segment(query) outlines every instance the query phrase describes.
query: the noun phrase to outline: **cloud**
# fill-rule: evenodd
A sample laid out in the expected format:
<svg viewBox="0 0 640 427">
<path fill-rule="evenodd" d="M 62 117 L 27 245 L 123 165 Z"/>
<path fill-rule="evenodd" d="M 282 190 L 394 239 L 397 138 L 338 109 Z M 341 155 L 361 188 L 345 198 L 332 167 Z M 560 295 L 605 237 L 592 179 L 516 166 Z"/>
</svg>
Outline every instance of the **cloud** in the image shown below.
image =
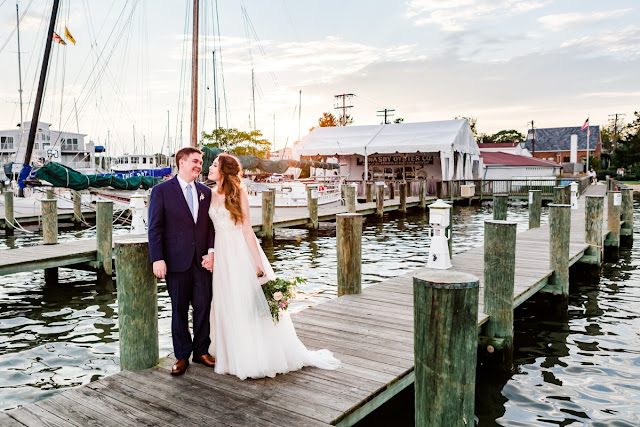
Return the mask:
<svg viewBox="0 0 640 427">
<path fill-rule="evenodd" d="M 622 17 L 631 11 L 631 9 L 618 9 L 610 11 L 594 12 L 589 14 L 583 13 L 569 13 L 548 15 L 538 18 L 538 21 L 547 29 L 553 31 L 560 31 L 568 28 L 583 27 L 589 26 L 598 22 L 610 19 Z"/>
<path fill-rule="evenodd" d="M 640 57 L 640 28 L 633 26 L 629 26 L 621 30 L 605 32 L 595 35 L 586 36 L 568 41 L 562 44 L 561 47 L 575 52 L 577 56 L 587 58 L 592 58 L 604 56 L 614 57 L 621 61 L 625 61 L 634 60 Z"/>
<path fill-rule="evenodd" d="M 476 21 L 499 21 L 505 18 L 530 11 L 544 6 L 545 2 L 532 0 L 410 0 L 407 5 L 406 17 L 413 20 L 414 25 L 420 26 L 430 24 L 438 25 L 443 31 L 452 32 L 459 32 L 464 30 L 472 23 Z"/>
</svg>

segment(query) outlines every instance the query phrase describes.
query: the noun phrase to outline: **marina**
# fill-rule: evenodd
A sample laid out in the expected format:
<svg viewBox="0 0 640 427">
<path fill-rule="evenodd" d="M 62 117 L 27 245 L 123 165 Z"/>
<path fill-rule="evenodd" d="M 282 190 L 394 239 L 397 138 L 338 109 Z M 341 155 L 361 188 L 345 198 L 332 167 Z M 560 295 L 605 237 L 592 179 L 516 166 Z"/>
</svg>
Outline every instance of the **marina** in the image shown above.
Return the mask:
<svg viewBox="0 0 640 427">
<path fill-rule="evenodd" d="M 229 377 L 222 378 L 198 366 L 192 366 L 187 374 L 175 384 L 166 384 L 158 389 L 141 391 L 142 385 L 167 372 L 172 360 L 167 358 L 156 368 L 139 374 L 125 373 L 88 385 L 74 397 L 57 398 L 48 405 L 49 399 L 7 414 L 24 412 L 15 419 L 26 421 L 36 413 L 55 422 L 60 418 L 72 424 L 95 417 L 107 423 L 117 422 L 105 413 L 84 412 L 70 402 L 82 395 L 81 406 L 95 408 L 96 399 L 105 400 L 114 408 L 127 402 L 132 408 L 121 408 L 118 414 L 127 414 L 130 423 L 146 419 L 160 424 L 178 419 L 214 422 L 269 424 L 269 420 L 289 414 L 291 421 L 284 424 L 314 425 L 318 424 L 352 425 L 405 388 L 413 382 L 413 355 L 412 272 L 365 288 L 360 295 L 347 295 L 327 301 L 294 314 L 293 319 L 300 337 L 308 347 L 331 347 L 346 366 L 336 373 L 307 369 L 271 380 L 239 381 Z M 542 260 L 549 257 L 548 226 L 520 232 L 517 237 L 516 270 L 518 284 L 514 292 L 514 308 L 546 285 L 552 272 L 531 264 L 531 254 Z M 182 413 L 161 411 L 157 403 L 150 415 L 148 402 L 165 399 L 175 391 L 174 387 L 206 390 L 209 399 L 216 395 L 220 400 L 220 413 L 210 411 L 212 407 L 194 397 L 185 398 L 183 407 L 200 408 Z M 584 205 L 582 196 L 579 210 L 572 215 L 569 263 L 573 264 L 582 258 L 588 246 L 584 241 Z M 453 256 L 454 269 L 475 273 L 482 282 L 482 269 L 473 266 L 482 265 L 482 246 Z M 271 412 L 273 399 L 277 399 L 285 413 Z M 305 395 L 308 406 L 302 405 L 296 396 Z M 478 320 L 478 328 L 489 319 L 483 314 Z M 604 194 L 604 185 L 588 189 Z M 234 404 L 233 409 L 224 405 L 230 395 Z M 254 404 L 258 395 L 263 405 Z M 324 332 L 320 337 L 317 333 L 320 329 Z M 389 328 L 394 330 L 389 337 Z"/>
</svg>

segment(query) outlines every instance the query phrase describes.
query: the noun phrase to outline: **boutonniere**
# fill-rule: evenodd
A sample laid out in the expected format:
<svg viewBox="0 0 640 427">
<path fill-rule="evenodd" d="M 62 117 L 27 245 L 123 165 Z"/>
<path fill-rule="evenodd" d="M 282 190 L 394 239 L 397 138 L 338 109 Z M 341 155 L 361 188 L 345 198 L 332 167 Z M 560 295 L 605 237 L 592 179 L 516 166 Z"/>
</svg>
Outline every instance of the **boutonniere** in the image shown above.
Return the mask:
<svg viewBox="0 0 640 427">
<path fill-rule="evenodd" d="M 205 194 L 201 193 L 199 199 L 200 201 L 204 200 L 204 195 Z"/>
</svg>

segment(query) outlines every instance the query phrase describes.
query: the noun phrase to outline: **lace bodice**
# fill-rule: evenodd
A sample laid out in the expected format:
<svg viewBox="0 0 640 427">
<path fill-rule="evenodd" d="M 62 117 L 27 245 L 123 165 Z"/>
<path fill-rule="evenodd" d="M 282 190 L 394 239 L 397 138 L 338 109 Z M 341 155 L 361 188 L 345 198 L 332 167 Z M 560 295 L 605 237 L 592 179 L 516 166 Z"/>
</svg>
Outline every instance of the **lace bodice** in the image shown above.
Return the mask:
<svg viewBox="0 0 640 427">
<path fill-rule="evenodd" d="M 237 230 L 242 231 L 242 223 L 235 224 L 231 217 L 230 212 L 226 208 L 223 202 L 219 208 L 215 208 L 212 203 L 209 209 L 209 215 L 213 223 L 216 233 L 224 231 L 230 231 Z"/>
</svg>

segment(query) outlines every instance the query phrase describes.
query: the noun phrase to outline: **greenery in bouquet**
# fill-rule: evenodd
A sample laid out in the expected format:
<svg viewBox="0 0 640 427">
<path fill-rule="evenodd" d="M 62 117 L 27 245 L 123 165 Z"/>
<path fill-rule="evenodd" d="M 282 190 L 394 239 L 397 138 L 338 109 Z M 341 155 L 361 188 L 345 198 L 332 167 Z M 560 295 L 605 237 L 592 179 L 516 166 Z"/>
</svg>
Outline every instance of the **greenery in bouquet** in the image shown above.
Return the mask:
<svg viewBox="0 0 640 427">
<path fill-rule="evenodd" d="M 306 282 L 305 279 L 298 277 L 291 279 L 282 278 L 278 277 L 278 278 L 270 280 L 262 285 L 262 289 L 269 306 L 272 317 L 276 324 L 279 320 L 279 315 L 281 310 L 286 311 L 289 305 L 289 301 L 295 298 L 296 293 L 295 289 L 298 285 Z"/>
</svg>

